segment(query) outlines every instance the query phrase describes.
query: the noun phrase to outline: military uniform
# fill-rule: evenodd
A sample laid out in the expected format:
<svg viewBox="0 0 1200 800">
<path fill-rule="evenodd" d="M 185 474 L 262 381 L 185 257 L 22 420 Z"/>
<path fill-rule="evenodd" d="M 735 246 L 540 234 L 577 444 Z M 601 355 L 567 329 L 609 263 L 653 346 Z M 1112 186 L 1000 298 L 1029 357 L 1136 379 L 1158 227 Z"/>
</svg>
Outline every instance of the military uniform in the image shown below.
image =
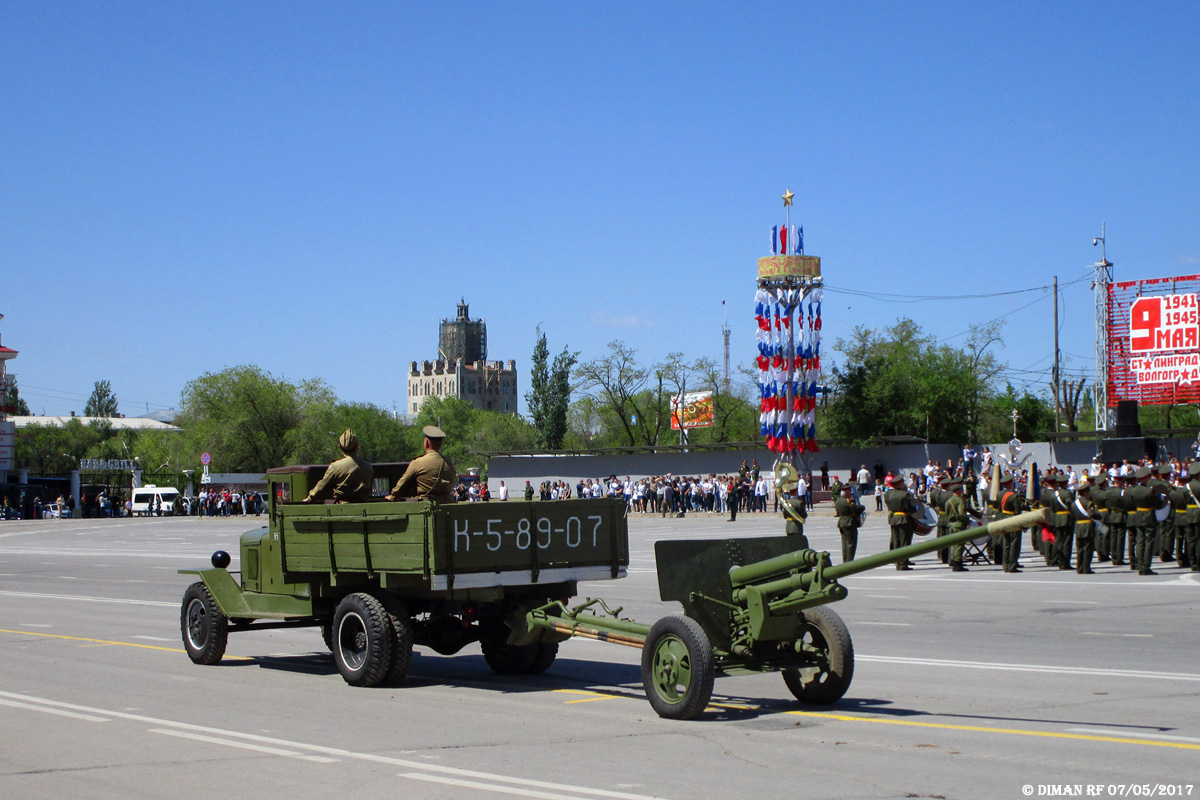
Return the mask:
<svg viewBox="0 0 1200 800">
<path fill-rule="evenodd" d="M 329 498 L 338 503 L 368 501 L 372 495 L 373 467 L 371 463 L 358 456 L 359 441 L 351 430 L 347 429 L 339 438 L 338 445 L 344 454 L 344 457 L 330 464 L 322 477 L 302 502 L 323 502 Z"/>
<path fill-rule="evenodd" d="M 947 519 L 947 533 L 956 533 L 964 530 L 968 527 L 969 519 L 966 502 L 962 494 L 950 490 L 949 497 L 944 500 L 945 515 Z M 953 571 L 965 571 L 968 569 L 962 565 L 963 555 L 963 544 L 956 544 L 951 547 L 949 553 L 949 562 Z M 951 490 L 956 485 L 961 486 L 961 483 L 950 483 Z"/>
<path fill-rule="evenodd" d="M 1022 530 L 1018 530 L 1008 533 L 1001 534 L 997 542 L 1005 572 L 1021 572 L 1020 560 Z M 1027 510 L 1027 502 L 1024 497 L 1014 491 L 1001 485 L 1001 494 L 995 505 L 995 512 L 998 519 L 1015 515 Z"/>
<path fill-rule="evenodd" d="M 1164 500 L 1158 487 L 1151 486 L 1147 481 L 1151 473 L 1148 467 L 1141 467 L 1134 475 L 1140 483 L 1129 490 L 1128 495 L 1132 507 L 1128 514 L 1127 525 L 1134 552 L 1133 559 L 1139 575 L 1153 575 L 1152 564 L 1155 542 L 1155 523 L 1154 512 L 1163 505 Z"/>
<path fill-rule="evenodd" d="M 917 509 L 912 497 L 906 489 L 895 487 L 886 492 L 884 496 L 884 503 L 889 512 L 889 525 L 891 529 L 891 538 L 888 550 L 893 550 L 911 544 L 913 535 L 913 522 L 910 514 L 915 513 Z M 911 563 L 906 560 L 896 564 L 896 570 L 911 570 Z M 902 482 L 898 486 L 904 486 Z"/>
<path fill-rule="evenodd" d="M 1168 510 L 1165 517 L 1161 520 L 1155 517 L 1156 530 L 1154 543 L 1152 547 L 1154 553 L 1158 554 L 1162 562 L 1170 562 L 1175 560 L 1173 553 L 1175 536 L 1174 515 L 1172 511 Z M 1170 509 L 1170 502 L 1169 498 L 1172 488 L 1171 484 L 1164 474 L 1169 477 L 1170 471 L 1169 467 L 1156 466 L 1152 468 L 1153 476 L 1149 484 L 1165 498 L 1164 507 Z"/>
<path fill-rule="evenodd" d="M 1124 485 L 1124 478 L 1117 478 L 1112 486 L 1106 493 L 1109 523 L 1108 548 L 1112 564 L 1118 566 L 1125 564 L 1125 547 L 1127 528 L 1127 517 L 1126 502 L 1128 490 Z"/>
<path fill-rule="evenodd" d="M 457 478 L 457 474 L 451 462 L 436 450 L 429 450 L 423 455 L 413 460 L 404 474 L 392 489 L 390 495 L 398 498 L 413 497 L 451 503 L 454 499 L 453 491 Z"/>
<path fill-rule="evenodd" d="M 325 474 L 307 496 L 307 502 L 322 502 L 328 498 L 338 502 L 360 502 L 368 500 L 371 496 L 373 477 L 373 465 L 355 454 L 348 454 L 327 466 Z"/>
<path fill-rule="evenodd" d="M 1051 523 L 1055 538 L 1052 548 L 1047 548 L 1050 552 L 1049 563 L 1061 569 L 1066 570 L 1071 568 L 1072 553 L 1074 540 L 1075 522 L 1072 510 L 1074 499 L 1071 492 L 1064 486 L 1059 485 L 1053 491 L 1048 500 L 1053 513 Z"/>
<path fill-rule="evenodd" d="M 937 511 L 936 537 L 943 537 L 949 533 L 948 520 L 945 504 L 954 494 L 947 489 L 947 482 L 944 478 L 935 487 L 930 489 L 928 496 L 930 505 Z M 943 564 L 948 563 L 950 559 L 949 549 L 938 550 L 939 557 Z"/>
<path fill-rule="evenodd" d="M 1093 527 L 1094 531 L 1094 541 L 1096 557 L 1099 562 L 1106 562 L 1110 559 L 1109 538 L 1110 529 L 1109 520 L 1109 512 L 1107 506 L 1107 499 L 1108 493 L 1106 473 L 1102 472 L 1095 477 L 1091 494 L 1092 510 L 1096 523 Z"/>
<path fill-rule="evenodd" d="M 1094 539 L 1095 527 L 1093 518 L 1095 511 L 1089 497 L 1091 493 L 1090 488 L 1087 484 L 1083 484 L 1077 493 L 1071 508 L 1071 515 L 1074 522 L 1074 537 L 1076 545 L 1076 573 L 1081 574 L 1094 574 L 1091 565 L 1094 552 Z"/>
<path fill-rule="evenodd" d="M 1168 495 L 1171 508 L 1171 519 L 1170 550 L 1164 545 L 1163 554 L 1174 555 L 1178 551 L 1177 557 L 1182 567 L 1186 558 L 1184 551 L 1184 543 L 1186 535 L 1184 522 L 1187 512 L 1187 508 L 1190 498 L 1184 477 L 1180 475 L 1176 485 L 1172 487 Z"/>
<path fill-rule="evenodd" d="M 1194 463 L 1189 467 L 1188 498 L 1187 512 L 1184 516 L 1183 523 L 1184 555 L 1188 566 L 1192 572 L 1200 572 L 1200 463 Z"/>
<path fill-rule="evenodd" d="M 856 501 L 844 491 L 837 499 L 835 503 L 835 509 L 837 516 L 837 524 L 842 541 L 842 557 L 843 563 L 854 560 L 857 546 L 860 515 L 865 512 L 865 507 L 860 503 Z"/>
</svg>

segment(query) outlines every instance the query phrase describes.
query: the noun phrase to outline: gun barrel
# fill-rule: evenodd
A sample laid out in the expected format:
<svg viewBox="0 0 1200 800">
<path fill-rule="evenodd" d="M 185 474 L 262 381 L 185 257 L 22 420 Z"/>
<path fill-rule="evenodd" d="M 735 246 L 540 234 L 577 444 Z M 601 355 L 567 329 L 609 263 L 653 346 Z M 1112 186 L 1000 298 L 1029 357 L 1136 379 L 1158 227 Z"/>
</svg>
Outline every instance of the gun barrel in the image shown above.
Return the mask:
<svg viewBox="0 0 1200 800">
<path fill-rule="evenodd" d="M 830 566 L 824 570 L 824 578 L 834 580 L 936 551 L 973 540 L 985 535 L 995 535 L 1023 530 L 1046 521 L 1048 509 L 1039 509 L 1000 519 L 983 526 L 975 527 L 940 537 L 931 536 L 923 541 L 904 547 L 865 557 L 861 559 Z"/>
</svg>

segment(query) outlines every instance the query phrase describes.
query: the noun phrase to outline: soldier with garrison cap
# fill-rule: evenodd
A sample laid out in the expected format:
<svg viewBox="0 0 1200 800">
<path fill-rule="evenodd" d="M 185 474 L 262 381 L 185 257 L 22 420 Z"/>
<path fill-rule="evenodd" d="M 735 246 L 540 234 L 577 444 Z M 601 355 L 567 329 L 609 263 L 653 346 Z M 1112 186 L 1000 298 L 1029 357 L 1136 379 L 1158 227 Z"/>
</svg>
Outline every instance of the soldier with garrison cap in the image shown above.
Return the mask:
<svg viewBox="0 0 1200 800">
<path fill-rule="evenodd" d="M 969 516 L 965 499 L 962 479 L 950 479 L 945 485 L 948 490 L 948 497 L 944 501 L 943 505 L 947 519 L 947 533 L 956 533 L 966 529 L 969 524 Z M 967 571 L 968 568 L 963 565 L 963 544 L 956 544 L 949 549 L 949 561 L 952 571 Z"/>
<path fill-rule="evenodd" d="M 339 503 L 362 502 L 370 499 L 373 479 L 373 468 L 371 463 L 358 456 L 359 443 L 357 437 L 351 430 L 347 428 L 339 438 L 338 445 L 345 456 L 327 466 L 325 474 L 302 502 L 324 502 L 327 498 Z"/>
<path fill-rule="evenodd" d="M 437 426 L 425 426 L 423 430 L 424 454 L 412 461 L 403 476 L 399 479 L 385 499 L 390 500 L 414 497 L 421 500 L 434 500 L 440 502 L 452 502 L 454 498 L 453 491 L 458 478 L 452 463 L 441 454 L 441 448 L 446 434 Z"/>
</svg>

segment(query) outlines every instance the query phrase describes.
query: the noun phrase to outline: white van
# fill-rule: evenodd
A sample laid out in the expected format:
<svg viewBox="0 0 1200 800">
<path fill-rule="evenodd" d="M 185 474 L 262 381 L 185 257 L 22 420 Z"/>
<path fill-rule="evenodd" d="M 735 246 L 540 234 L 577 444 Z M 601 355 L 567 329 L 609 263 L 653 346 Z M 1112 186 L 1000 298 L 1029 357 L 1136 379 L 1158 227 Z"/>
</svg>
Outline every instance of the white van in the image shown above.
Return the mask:
<svg viewBox="0 0 1200 800">
<path fill-rule="evenodd" d="M 176 502 L 181 494 L 173 487 L 157 487 L 153 485 L 147 486 L 133 489 L 132 500 L 132 515 L 137 516 L 166 516 L 173 515 Z"/>
</svg>

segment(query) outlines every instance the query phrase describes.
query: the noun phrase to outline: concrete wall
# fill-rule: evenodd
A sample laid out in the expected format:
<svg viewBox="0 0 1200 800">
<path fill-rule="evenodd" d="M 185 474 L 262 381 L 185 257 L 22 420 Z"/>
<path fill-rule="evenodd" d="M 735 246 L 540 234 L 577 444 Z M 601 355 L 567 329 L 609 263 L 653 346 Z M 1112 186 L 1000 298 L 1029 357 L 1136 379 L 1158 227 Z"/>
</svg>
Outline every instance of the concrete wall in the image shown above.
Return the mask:
<svg viewBox="0 0 1200 800">
<path fill-rule="evenodd" d="M 744 458 L 749 462 L 756 458 L 763 473 L 771 472 L 777 456 L 764 448 L 759 451 L 739 451 L 678 453 L 492 457 L 489 466 L 489 483 L 494 489 L 501 479 L 514 491 L 528 480 L 535 486 L 546 480 L 564 480 L 573 486 L 579 478 L 605 478 L 611 475 L 635 478 L 663 475 L 722 475 L 735 473 Z M 807 468 L 819 476 L 821 462 L 828 462 L 831 476 L 837 475 L 844 480 L 863 465 L 873 471 L 876 459 L 889 471 L 916 472 L 930 459 L 946 464 L 949 459 L 960 462 L 961 450 L 957 445 L 924 444 L 883 446 L 871 448 L 829 448 L 807 456 Z M 1043 469 L 1050 464 L 1062 467 L 1073 466 L 1079 471 L 1090 466 L 1098 448 L 1097 441 L 1051 442 L 1024 443 L 1018 457 L 1029 455 L 1026 464 L 1035 462 Z M 1159 439 L 1160 459 L 1172 455 L 1181 459 L 1193 455 L 1190 439 Z M 989 445 L 993 452 L 1010 454 L 1006 442 Z M 976 446 L 977 453 L 983 454 L 983 446 Z M 973 464 L 979 469 L 980 457 Z"/>
</svg>

